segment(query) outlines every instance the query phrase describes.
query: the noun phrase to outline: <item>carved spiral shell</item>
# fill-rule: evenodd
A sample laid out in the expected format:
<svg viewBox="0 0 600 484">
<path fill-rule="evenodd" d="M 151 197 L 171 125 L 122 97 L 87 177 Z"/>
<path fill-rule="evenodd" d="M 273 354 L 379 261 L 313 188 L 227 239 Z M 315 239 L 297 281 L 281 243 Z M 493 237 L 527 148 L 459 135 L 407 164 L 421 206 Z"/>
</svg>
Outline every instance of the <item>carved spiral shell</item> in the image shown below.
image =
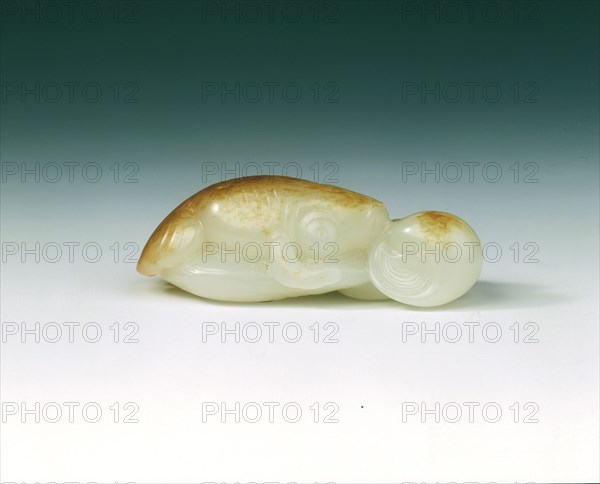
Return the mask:
<svg viewBox="0 0 600 484">
<path fill-rule="evenodd" d="M 397 301 L 415 306 L 428 307 L 445 304 L 463 295 L 471 288 L 478 278 L 481 270 L 483 258 L 479 239 L 471 227 L 458 217 L 442 212 L 421 212 L 399 220 L 392 221 L 370 250 L 368 266 L 369 275 L 374 285 L 385 295 Z"/>
<path fill-rule="evenodd" d="M 332 215 L 324 210 L 312 208 L 307 208 L 297 212 L 290 218 L 287 231 L 287 236 L 291 242 L 299 244 L 302 248 L 307 250 L 316 243 L 320 245 L 321 252 L 325 244 L 336 242 L 338 237 L 338 224 Z"/>
</svg>

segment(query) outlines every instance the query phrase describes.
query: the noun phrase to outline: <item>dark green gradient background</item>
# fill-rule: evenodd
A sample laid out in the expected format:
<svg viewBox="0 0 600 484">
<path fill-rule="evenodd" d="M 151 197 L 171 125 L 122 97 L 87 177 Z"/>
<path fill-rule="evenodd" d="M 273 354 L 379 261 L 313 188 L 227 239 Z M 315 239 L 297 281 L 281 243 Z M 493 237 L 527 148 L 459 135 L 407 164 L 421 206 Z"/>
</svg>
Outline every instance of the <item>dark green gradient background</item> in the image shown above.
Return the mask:
<svg viewBox="0 0 600 484">
<path fill-rule="evenodd" d="M 146 181 L 156 172 L 193 166 L 200 161 L 254 161 L 323 160 L 336 162 L 364 176 L 388 181 L 399 161 L 478 161 L 491 154 L 499 160 L 535 159 L 539 164 L 597 154 L 598 110 L 598 1 L 570 1 L 498 2 L 502 16 L 497 22 L 486 22 L 481 7 L 475 8 L 472 24 L 467 18 L 469 10 L 460 1 L 462 18 L 454 23 L 429 13 L 424 20 L 406 9 L 439 8 L 445 2 L 417 2 L 371 1 L 321 2 L 322 17 L 335 23 L 313 21 L 315 2 L 297 2 L 304 10 L 298 23 L 286 22 L 277 8 L 271 24 L 264 9 L 262 20 L 253 23 L 203 12 L 211 2 L 151 1 L 121 2 L 121 23 L 114 23 L 114 2 L 103 2 L 103 15 L 97 23 L 87 23 L 76 8 L 72 24 L 66 19 L 54 23 L 5 13 L 1 26 L 2 82 L 98 82 L 104 94 L 98 103 L 87 103 L 78 95 L 75 102 L 35 103 L 31 95 L 23 105 L 17 96 L 9 96 L 2 104 L 2 161 L 130 160 L 142 164 Z M 298 82 L 304 91 L 300 102 L 290 104 L 277 95 L 274 102 L 234 103 L 231 95 L 224 106 L 216 95 L 202 103 L 202 82 Z M 435 103 L 431 95 L 423 105 L 415 95 L 402 102 L 402 82 L 498 82 L 504 90 L 498 103 L 485 102 L 479 93 L 470 104 L 465 93 L 460 101 Z M 313 103 L 310 87 L 314 82 L 338 84 L 337 103 Z M 113 103 L 110 84 L 138 83 L 137 103 Z M 514 102 L 511 84 L 537 83 L 536 103 Z M 514 22 L 515 8 L 519 8 L 521 21 Z"/>
<path fill-rule="evenodd" d="M 49 83 L 99 83 L 103 94 L 97 103 L 87 102 L 77 87 L 71 104 L 64 89 L 61 100 L 53 103 L 19 92 L 1 99 L 1 162 L 26 163 L 98 162 L 102 165 L 137 163 L 140 185 L 111 186 L 107 171 L 101 184 L 77 183 L 43 183 L 32 187 L 19 183 L 19 175 L 10 177 L 3 190 L 33 191 L 18 207 L 34 217 L 36 194 L 53 197 L 70 205 L 73 195 L 81 196 L 81 206 L 99 207 L 99 203 L 112 204 L 112 210 L 140 216 L 135 205 L 154 203 L 162 215 L 174 204 L 207 184 L 202 178 L 203 163 L 302 163 L 304 178 L 316 178 L 307 168 L 315 162 L 322 170 L 327 163 L 336 163 L 340 185 L 382 197 L 395 217 L 427 208 L 464 211 L 464 204 L 479 204 L 480 211 L 464 213 L 476 224 L 497 211 L 479 203 L 482 196 L 519 214 L 551 189 L 559 195 L 595 192 L 598 154 L 598 3 L 594 1 L 488 2 L 456 2 L 454 10 L 444 2 L 359 1 L 321 2 L 283 2 L 282 6 L 296 5 L 302 10 L 297 22 L 286 21 L 281 7 L 274 7 L 272 21 L 263 2 L 259 20 L 251 23 L 245 2 L 151 1 L 94 3 L 102 6 L 97 22 L 87 22 L 82 8 L 75 8 L 72 21 L 64 7 L 59 20 L 51 24 L 53 10 L 44 11 L 39 2 L 4 2 L 1 29 L 1 74 L 3 85 L 45 86 Z M 496 162 L 505 167 L 501 183 L 489 184 L 479 175 L 469 184 L 466 171 L 457 183 L 436 183 L 431 175 L 423 185 L 417 176 L 402 180 L 402 163 Z M 230 94 L 223 103 L 218 95 L 202 99 L 203 83 L 299 83 L 303 94 L 297 103 L 286 102 L 277 88 L 272 104 L 265 94 L 259 102 L 236 101 Z M 479 86 L 471 103 L 465 89 L 457 102 L 428 95 L 422 103 L 418 94 L 403 99 L 403 83 L 437 83 L 497 83 L 503 90 L 497 103 L 485 100 Z M 536 163 L 542 185 L 527 185 L 512 183 L 511 164 Z M 338 86 L 331 102 L 324 102 L 328 83 Z M 319 102 L 314 103 L 313 83 L 322 86 Z M 4 220 L 20 216 L 7 207 Z M 116 83 L 121 90 L 116 104 L 112 87 Z M 134 237 L 144 237 L 150 227 L 146 225 Z M 522 196 L 517 203 L 509 194 L 518 191 Z M 86 14 L 94 20 L 97 9 Z M 515 82 L 521 90 L 515 99 Z M 218 182 L 220 173 L 207 182 Z"/>
</svg>

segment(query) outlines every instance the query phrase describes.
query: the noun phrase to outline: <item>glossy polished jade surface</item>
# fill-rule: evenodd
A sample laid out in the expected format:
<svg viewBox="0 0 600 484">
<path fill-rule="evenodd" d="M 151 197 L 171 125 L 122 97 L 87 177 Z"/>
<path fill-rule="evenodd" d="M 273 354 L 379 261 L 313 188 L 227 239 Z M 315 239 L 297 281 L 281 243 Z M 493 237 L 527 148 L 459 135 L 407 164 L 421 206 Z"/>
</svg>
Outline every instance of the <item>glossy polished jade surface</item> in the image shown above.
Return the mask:
<svg viewBox="0 0 600 484">
<path fill-rule="evenodd" d="M 391 220 L 382 202 L 367 196 L 332 185 L 326 185 L 288 177 L 258 176 L 225 181 L 207 187 L 183 202 L 166 217 L 149 238 L 136 268 L 142 275 L 159 275 L 167 281 L 197 296 L 224 301 L 256 302 L 337 291 L 357 299 L 392 299 L 410 305 L 426 307 L 443 305 L 465 294 L 478 279 L 483 261 L 480 243 L 476 234 L 462 219 L 444 212 L 430 211 L 417 213 L 404 218 Z"/>
</svg>

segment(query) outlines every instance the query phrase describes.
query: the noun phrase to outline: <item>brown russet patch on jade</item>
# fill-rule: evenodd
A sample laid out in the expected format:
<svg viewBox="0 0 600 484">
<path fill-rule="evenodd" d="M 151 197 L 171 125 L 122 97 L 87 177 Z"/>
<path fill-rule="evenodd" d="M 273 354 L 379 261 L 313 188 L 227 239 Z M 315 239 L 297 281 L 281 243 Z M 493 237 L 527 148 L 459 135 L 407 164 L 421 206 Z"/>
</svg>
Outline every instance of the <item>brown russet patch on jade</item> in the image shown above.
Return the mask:
<svg viewBox="0 0 600 484">
<path fill-rule="evenodd" d="M 382 202 L 362 194 L 339 187 L 289 177 L 268 175 L 247 177 L 223 181 L 207 187 L 188 198 L 178 206 L 164 219 L 151 236 L 143 250 L 137 266 L 138 272 L 149 276 L 157 273 L 156 265 L 163 251 L 169 251 L 169 244 L 162 243 L 166 234 L 174 231 L 183 220 L 187 219 L 193 222 L 203 210 L 211 206 L 219 206 L 220 217 L 233 217 L 243 225 L 262 224 L 261 216 L 272 215 L 278 202 L 284 203 L 285 199 L 302 198 L 325 200 L 333 206 L 349 209 L 361 209 L 368 210 L 374 207 L 383 207 Z M 271 230 L 266 223 L 261 231 L 266 235 Z"/>
<path fill-rule="evenodd" d="M 244 195 L 250 198 L 258 197 L 266 202 L 267 197 L 280 196 L 311 196 L 328 198 L 337 205 L 352 208 L 373 204 L 381 204 L 381 202 L 365 195 L 332 185 L 322 184 L 300 179 L 282 176 L 274 176 L 262 175 L 234 179 L 214 184 L 202 190 L 185 201 L 194 203 L 196 211 L 201 209 L 212 202 L 221 202 L 232 196 L 236 197 Z"/>
<path fill-rule="evenodd" d="M 464 222 L 451 214 L 445 212 L 431 211 L 420 213 L 418 216 L 423 231 L 427 233 L 431 237 L 437 240 L 443 240 L 448 233 L 454 228 L 461 228 L 464 224 Z"/>
</svg>

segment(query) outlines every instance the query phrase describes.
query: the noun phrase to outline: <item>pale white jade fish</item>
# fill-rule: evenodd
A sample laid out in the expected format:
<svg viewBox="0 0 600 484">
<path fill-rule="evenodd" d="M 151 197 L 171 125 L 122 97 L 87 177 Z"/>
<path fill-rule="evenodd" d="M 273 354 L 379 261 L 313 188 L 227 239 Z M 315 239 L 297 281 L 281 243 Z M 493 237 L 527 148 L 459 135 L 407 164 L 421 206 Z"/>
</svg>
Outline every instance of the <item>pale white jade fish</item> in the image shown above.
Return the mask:
<svg viewBox="0 0 600 484">
<path fill-rule="evenodd" d="M 445 304 L 465 294 L 479 278 L 483 259 L 480 242 L 474 231 L 461 219 L 448 213 L 432 211 L 422 212 L 391 221 L 383 203 L 367 196 L 335 186 L 278 176 L 257 176 L 224 181 L 205 188 L 183 202 L 166 217 L 150 237 L 137 264 L 138 273 L 149 276 L 159 275 L 167 281 L 195 295 L 218 300 L 248 302 L 266 301 L 338 291 L 350 297 L 361 299 L 392 299 L 409 305 L 428 307 Z"/>
</svg>

